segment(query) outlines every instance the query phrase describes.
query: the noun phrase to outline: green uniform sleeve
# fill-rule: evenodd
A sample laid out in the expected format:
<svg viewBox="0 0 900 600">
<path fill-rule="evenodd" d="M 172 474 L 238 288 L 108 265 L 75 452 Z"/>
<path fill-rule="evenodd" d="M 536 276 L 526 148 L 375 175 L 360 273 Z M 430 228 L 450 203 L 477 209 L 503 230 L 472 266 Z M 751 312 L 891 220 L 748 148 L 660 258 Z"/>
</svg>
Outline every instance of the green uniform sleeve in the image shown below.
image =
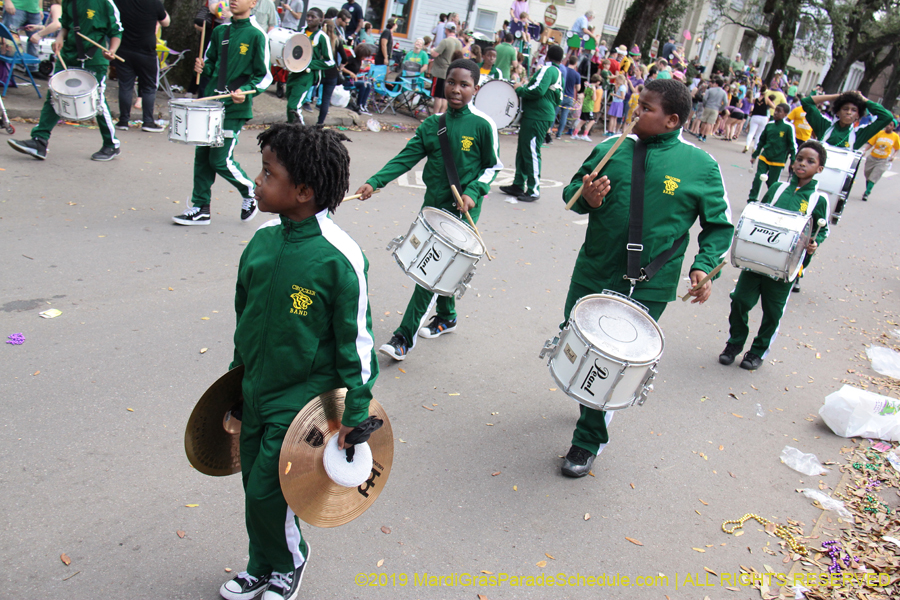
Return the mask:
<svg viewBox="0 0 900 600">
<path fill-rule="evenodd" d="M 463 192 L 479 204 L 485 195 L 489 194 L 491 185 L 499 171 L 503 166 L 499 158 L 499 144 L 497 132 L 485 121 L 484 126 L 479 129 L 479 139 L 478 143 L 481 150 L 480 173 L 477 178 L 468 184 Z"/>
<path fill-rule="evenodd" d="M 768 135 L 770 131 L 770 125 L 766 125 L 763 130 L 756 148 L 752 155 L 752 158 L 757 158 L 762 152 L 765 148 L 768 141 Z"/>
<path fill-rule="evenodd" d="M 247 301 L 247 291 L 242 281 L 243 264 L 244 258 L 242 254 L 239 264 L 238 274 L 236 286 L 235 301 L 236 323 L 240 323 L 241 318 Z M 230 370 L 245 363 L 244 362 L 235 344 L 233 359 L 228 369 Z"/>
<path fill-rule="evenodd" d="M 253 55 L 251 68 L 252 72 L 247 83 L 238 89 L 245 91 L 250 91 L 254 90 L 263 91 L 271 84 L 271 80 L 267 76 L 269 75 L 270 53 L 270 47 L 266 35 L 257 36 L 258 46 Z"/>
<path fill-rule="evenodd" d="M 555 81 L 554 73 L 558 75 L 559 71 L 552 67 L 542 69 L 533 76 L 528 85 L 517 88 L 516 93 L 521 97 L 527 99 L 538 99 L 543 97 L 549 88 Z M 551 73 L 551 68 L 555 72 Z"/>
<path fill-rule="evenodd" d="M 734 226 L 731 221 L 731 212 L 719 167 L 710 157 L 711 164 L 708 172 L 706 184 L 709 192 L 702 195 L 699 210 L 699 218 L 702 229 L 698 237 L 699 249 L 690 270 L 698 269 L 707 274 L 720 263 L 730 248 L 734 232 Z"/>
<path fill-rule="evenodd" d="M 813 231 L 815 231 L 818 227 L 817 223 L 819 219 L 825 220 L 826 224 L 821 229 L 815 239 L 816 243 L 820 245 L 825 241 L 829 234 L 828 213 L 828 198 L 823 194 L 818 194 L 818 200 L 812 214 L 813 218 Z"/>
<path fill-rule="evenodd" d="M 107 14 L 107 27 L 104 33 L 107 37 L 111 39 L 115 37 L 121 38 L 124 30 L 118 17 L 117 9 L 111 0 L 107 0 L 105 6 Z"/>
<path fill-rule="evenodd" d="M 423 137 L 425 129 L 424 124 L 417 129 L 415 134 L 405 147 L 378 172 L 366 181 L 374 189 L 382 188 L 388 183 L 411 169 L 426 156 L 426 151 Z"/>
<path fill-rule="evenodd" d="M 875 120 L 871 123 L 857 131 L 854 146 L 854 151 L 863 147 L 869 139 L 878 134 L 887 124 L 893 120 L 892 113 L 877 102 L 869 100 L 866 105 L 868 112 L 875 116 Z"/>
<path fill-rule="evenodd" d="M 825 133 L 832 124 L 830 121 L 823 117 L 811 96 L 801 98 L 801 105 L 806 112 L 806 119 L 816 137 L 821 140 Z"/>
<path fill-rule="evenodd" d="M 330 43 L 327 36 L 323 33 L 318 33 L 314 36 L 316 40 L 313 55 L 313 59 L 309 64 L 308 69 L 313 71 L 320 70 L 326 70 L 335 67 L 335 62 Z"/>
<path fill-rule="evenodd" d="M 355 427 L 368 417 L 369 404 L 372 398 L 372 387 L 378 375 L 378 364 L 374 349 L 374 340 L 371 328 L 371 311 L 368 301 L 366 275 L 358 272 L 337 295 L 333 316 L 333 326 L 336 350 L 335 355 L 335 368 L 347 391 L 345 399 L 345 407 L 342 419 L 342 426 Z"/>
<path fill-rule="evenodd" d="M 573 177 L 568 185 L 564 188 L 563 195 L 563 200 L 567 204 L 581 186 L 583 182 L 583 177 L 591 172 L 611 146 L 616 138 L 611 138 L 596 146 L 587 159 Z M 582 195 L 572 207 L 572 211 L 578 214 L 586 214 L 595 210 L 599 210 L 604 206 L 602 205 L 596 209 L 590 206 Z M 602 172 L 597 176 L 602 176 Z"/>
<path fill-rule="evenodd" d="M 217 64 L 224 27 L 218 27 L 213 30 L 209 44 L 203 58 L 204 62 L 204 66 L 202 72 L 202 76 L 211 77 L 215 66 Z"/>
</svg>

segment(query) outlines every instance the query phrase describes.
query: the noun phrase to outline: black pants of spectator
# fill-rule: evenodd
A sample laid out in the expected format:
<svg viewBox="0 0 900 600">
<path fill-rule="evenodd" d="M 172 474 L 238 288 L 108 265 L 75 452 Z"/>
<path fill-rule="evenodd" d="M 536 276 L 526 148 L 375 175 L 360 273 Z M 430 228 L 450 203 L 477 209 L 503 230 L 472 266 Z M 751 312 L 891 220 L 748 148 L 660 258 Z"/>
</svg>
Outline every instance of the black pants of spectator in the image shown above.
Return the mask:
<svg viewBox="0 0 900 600">
<path fill-rule="evenodd" d="M 154 106 L 159 76 L 159 66 L 156 53 L 142 53 L 120 48 L 117 53 L 125 62 L 116 61 L 116 69 L 119 86 L 119 94 L 120 122 L 126 122 L 130 120 L 134 91 L 135 79 L 137 78 L 139 89 L 139 94 L 142 100 L 143 118 L 143 124 L 151 124 L 155 123 Z"/>
<path fill-rule="evenodd" d="M 323 125 L 328 113 L 331 102 L 333 91 L 337 84 L 337 77 L 324 79 L 321 84 L 322 88 L 322 95 L 318 120 L 316 124 Z"/>
</svg>

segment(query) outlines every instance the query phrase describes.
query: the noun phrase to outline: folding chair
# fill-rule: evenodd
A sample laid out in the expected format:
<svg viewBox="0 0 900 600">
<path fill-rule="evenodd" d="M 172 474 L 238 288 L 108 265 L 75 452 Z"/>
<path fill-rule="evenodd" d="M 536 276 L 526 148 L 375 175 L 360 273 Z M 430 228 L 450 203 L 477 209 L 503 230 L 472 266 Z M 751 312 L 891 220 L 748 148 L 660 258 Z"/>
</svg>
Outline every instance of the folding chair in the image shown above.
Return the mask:
<svg viewBox="0 0 900 600">
<path fill-rule="evenodd" d="M 173 89 L 167 78 L 167 74 L 183 59 L 190 49 L 179 52 L 172 50 L 166 46 L 165 41 L 157 39 L 156 50 L 159 62 L 159 70 L 158 89 L 164 93 L 170 100 L 175 98 Z M 174 57 L 173 61 L 169 63 L 169 57 Z"/>
<path fill-rule="evenodd" d="M 3 83 L 3 91 L 0 96 L 5 96 L 10 82 L 14 76 L 25 82 L 30 81 L 36 92 L 39 98 L 41 98 L 41 94 L 28 66 L 35 66 L 39 65 L 40 61 L 37 57 L 29 54 L 23 53 L 16 40 L 8 28 L 0 22 L 0 39 L 9 41 L 15 49 L 15 53 L 11 57 L 4 54 L 0 54 L 0 61 L 7 63 L 9 67 L 9 71 L 5 81 Z M 22 66 L 24 71 L 27 75 L 27 79 L 23 76 L 15 73 L 15 67 L 18 65 Z"/>
<path fill-rule="evenodd" d="M 380 97 L 384 104 L 379 109 L 376 101 L 376 108 L 378 112 L 383 114 L 387 108 L 391 108 L 392 114 L 396 114 L 393 105 L 394 100 L 404 91 L 401 82 L 390 82 L 386 81 L 387 71 L 386 65 L 373 65 L 370 71 L 375 94 Z"/>
</svg>

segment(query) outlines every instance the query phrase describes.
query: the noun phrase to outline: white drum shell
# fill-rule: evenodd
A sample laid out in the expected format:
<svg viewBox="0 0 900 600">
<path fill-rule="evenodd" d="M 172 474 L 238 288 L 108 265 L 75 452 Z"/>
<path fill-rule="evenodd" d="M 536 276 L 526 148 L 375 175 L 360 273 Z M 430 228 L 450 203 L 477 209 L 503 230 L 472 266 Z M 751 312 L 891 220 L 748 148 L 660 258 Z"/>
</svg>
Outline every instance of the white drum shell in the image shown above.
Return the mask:
<svg viewBox="0 0 900 600">
<path fill-rule="evenodd" d="M 285 28 L 278 27 L 273 29 L 267 35 L 270 46 L 270 55 L 272 64 L 292 72 L 300 72 L 308 66 L 312 58 L 312 45 L 307 36 L 303 33 Z M 294 58 L 294 51 L 296 47 L 300 47 L 299 57 Z"/>
<path fill-rule="evenodd" d="M 838 201 L 843 194 L 845 198 L 849 191 L 849 187 L 854 177 L 862 157 L 862 153 L 848 148 L 841 148 L 825 144 L 827 159 L 823 171 L 815 176 L 818 190 L 827 194 L 829 201 L 830 214 L 841 214 L 837 209 Z"/>
<path fill-rule="evenodd" d="M 806 254 L 806 247 L 811 236 L 812 226 L 812 217 L 798 212 L 789 211 L 768 205 L 754 202 L 746 206 L 736 227 L 731 249 L 731 262 L 733 266 L 771 277 L 781 281 L 792 281 L 796 278 Z"/>
<path fill-rule="evenodd" d="M 664 350 L 664 337 L 662 331 L 653 319 L 641 309 L 641 314 L 652 324 L 659 336 L 659 352 L 650 360 L 631 362 L 616 357 L 588 341 L 577 321 L 577 303 L 571 313 L 569 322 L 553 342 L 557 345 L 552 349 L 549 341 L 541 357 L 550 349 L 552 353 L 548 364 L 553 378 L 564 392 L 582 405 L 598 410 L 619 410 L 643 403 L 652 388 L 650 384 L 657 372 L 657 367 Z M 634 305 L 628 298 L 608 292 L 602 294 L 586 296 L 579 303 L 596 298 L 619 299 L 623 302 Z"/>
<path fill-rule="evenodd" d="M 219 147 L 224 144 L 224 136 L 223 125 L 225 108 L 223 103 L 214 101 L 196 101 L 187 99 L 169 100 L 170 121 L 169 126 L 169 141 L 193 145 Z"/>
<path fill-rule="evenodd" d="M 393 255 L 397 262 L 410 278 L 423 287 L 439 295 L 448 296 L 456 294 L 461 297 L 470 281 L 479 260 L 485 252 L 479 241 L 480 253 L 473 253 L 460 249 L 451 239 L 436 232 L 426 219 L 428 211 L 440 213 L 456 222 L 460 228 L 477 240 L 475 234 L 471 229 L 448 212 L 430 207 L 424 207 L 404 238 L 396 238 L 387 249 L 394 249 Z"/>
<path fill-rule="evenodd" d="M 490 116 L 498 129 L 510 126 L 517 122 L 520 112 L 520 100 L 515 92 L 515 88 L 507 82 L 499 80 L 492 80 L 480 88 L 476 94 L 473 103 L 476 108 Z"/>
<path fill-rule="evenodd" d="M 62 118 L 77 121 L 87 120 L 93 118 L 99 110 L 100 96 L 99 85 L 93 74 L 85 70 L 77 69 L 65 69 L 52 76 L 49 83 L 51 104 L 57 114 Z M 77 80 L 78 85 L 71 84 L 72 80 Z"/>
</svg>

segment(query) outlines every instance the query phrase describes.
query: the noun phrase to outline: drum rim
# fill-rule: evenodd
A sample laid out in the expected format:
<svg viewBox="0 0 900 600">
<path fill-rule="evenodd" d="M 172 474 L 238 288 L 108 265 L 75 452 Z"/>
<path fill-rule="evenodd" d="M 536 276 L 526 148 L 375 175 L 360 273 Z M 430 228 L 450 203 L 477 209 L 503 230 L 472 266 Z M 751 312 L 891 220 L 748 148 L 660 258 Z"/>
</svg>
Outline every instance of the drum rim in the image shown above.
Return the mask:
<svg viewBox="0 0 900 600">
<path fill-rule="evenodd" d="M 486 249 L 479 237 L 470 226 L 459 219 L 447 210 L 434 207 L 430 207 L 426 206 L 421 209 L 419 214 L 423 217 L 421 220 L 424 226 L 443 242 L 460 253 L 469 257 L 478 259 L 485 254 Z M 456 243 L 445 235 L 435 229 L 424 216 L 426 210 L 442 213 L 450 217 L 470 232 L 473 238 L 483 250 L 480 254 L 474 254 L 464 249 L 458 247 Z"/>
<path fill-rule="evenodd" d="M 171 111 L 173 106 L 190 110 L 205 110 L 224 111 L 225 107 L 224 103 L 214 100 L 199 101 L 191 98 L 177 98 L 168 100 L 168 105 Z"/>
<path fill-rule="evenodd" d="M 479 93 L 488 86 L 493 83 L 503 83 L 515 90 L 514 86 L 506 81 L 494 79 L 481 86 L 475 95 L 472 100 L 472 104 L 481 111 L 487 114 L 494 120 L 493 116 L 489 111 L 479 107 L 476 103 Z M 514 93 L 513 95 L 516 99 L 516 113 L 506 125 L 501 126 L 496 124 L 498 129 L 502 129 L 513 125 L 522 112 L 521 99 Z M 494 87 L 499 89 L 498 86 L 494 86 Z M 504 112 L 503 116 L 507 116 Z"/>
<path fill-rule="evenodd" d="M 616 357 L 598 347 L 592 342 L 585 337 L 579 329 L 571 329 L 579 338 L 586 345 L 594 349 L 601 355 L 617 363 L 628 366 L 647 366 L 659 362 L 663 355 L 665 350 L 665 335 L 657 321 L 639 307 L 634 305 L 634 301 L 627 303 L 641 312 L 643 312 L 654 326 L 660 337 L 661 347 L 659 353 L 652 359 L 645 361 L 629 361 L 620 357 Z M 569 319 L 569 323 L 566 326 L 567 329 L 572 322 L 578 323 L 575 313 L 578 306 L 585 300 L 601 298 L 614 300 L 625 304 L 627 299 L 607 294 L 601 293 L 585 295 L 577 301 L 571 310 Z"/>
<path fill-rule="evenodd" d="M 48 88 L 54 95 L 63 96 L 71 98 L 79 98 L 99 92 L 99 83 L 95 76 L 89 71 L 85 69 L 71 68 L 64 69 L 52 75 L 48 81 Z M 88 75 L 93 82 L 93 86 L 89 91 L 77 94 L 71 94 L 59 91 L 53 87 L 53 82 L 58 76 L 71 71 L 77 71 Z"/>
</svg>

